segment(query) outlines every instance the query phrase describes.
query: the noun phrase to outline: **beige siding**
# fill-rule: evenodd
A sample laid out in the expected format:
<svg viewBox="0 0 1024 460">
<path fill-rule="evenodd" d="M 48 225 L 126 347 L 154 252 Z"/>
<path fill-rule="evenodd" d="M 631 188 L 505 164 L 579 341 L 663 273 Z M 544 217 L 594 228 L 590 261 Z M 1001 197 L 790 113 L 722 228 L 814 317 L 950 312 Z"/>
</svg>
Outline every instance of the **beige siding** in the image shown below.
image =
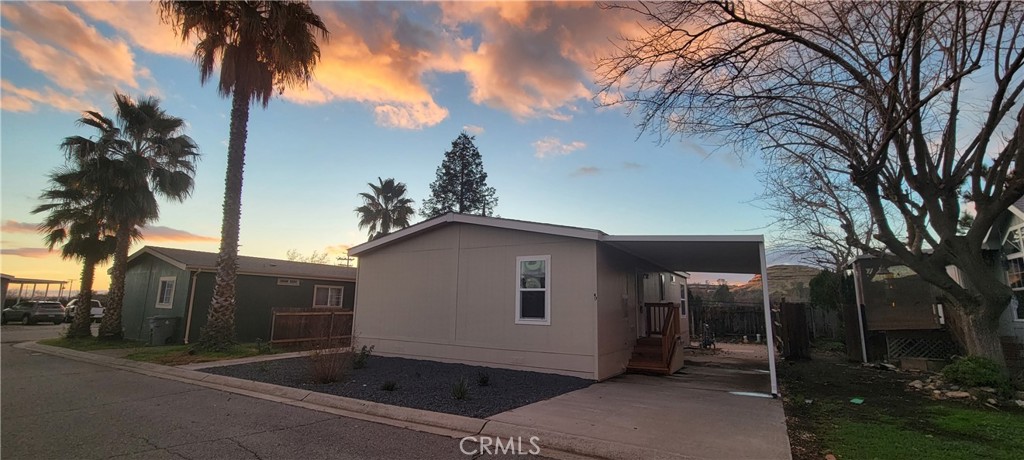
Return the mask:
<svg viewBox="0 0 1024 460">
<path fill-rule="evenodd" d="M 598 245 L 598 316 L 598 365 L 597 380 L 603 380 L 624 372 L 637 337 L 637 321 L 638 311 L 636 281 L 636 275 L 639 264 L 634 257 L 604 245 Z"/>
<path fill-rule="evenodd" d="M 536 370 L 595 379 L 596 292 L 595 241 L 462 224 L 454 224 L 427 231 L 405 241 L 396 242 L 361 256 L 355 331 L 357 343 L 377 346 L 375 350 L 379 354 L 473 363 L 492 366 Z M 551 325 L 515 324 L 516 274 L 516 256 L 550 255 L 550 269 Z"/>
</svg>

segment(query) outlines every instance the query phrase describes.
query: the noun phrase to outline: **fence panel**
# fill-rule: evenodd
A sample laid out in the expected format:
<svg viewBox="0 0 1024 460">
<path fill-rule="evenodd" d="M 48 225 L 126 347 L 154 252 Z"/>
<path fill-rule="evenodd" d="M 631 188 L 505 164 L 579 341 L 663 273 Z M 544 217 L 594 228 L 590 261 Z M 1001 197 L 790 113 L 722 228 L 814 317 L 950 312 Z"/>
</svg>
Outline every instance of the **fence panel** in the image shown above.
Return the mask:
<svg viewBox="0 0 1024 460">
<path fill-rule="evenodd" d="M 271 336 L 271 344 L 298 345 L 305 343 L 313 343 L 323 341 L 330 341 L 338 346 L 349 346 L 351 342 L 353 319 L 353 312 L 340 310 L 308 310 L 274 309 Z"/>
</svg>

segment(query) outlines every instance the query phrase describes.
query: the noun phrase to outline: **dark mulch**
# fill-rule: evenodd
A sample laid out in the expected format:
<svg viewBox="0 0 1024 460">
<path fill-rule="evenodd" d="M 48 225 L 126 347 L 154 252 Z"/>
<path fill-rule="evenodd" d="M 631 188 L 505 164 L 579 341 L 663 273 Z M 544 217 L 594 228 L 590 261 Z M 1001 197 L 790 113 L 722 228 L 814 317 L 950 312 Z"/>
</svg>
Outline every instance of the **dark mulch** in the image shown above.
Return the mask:
<svg viewBox="0 0 1024 460">
<path fill-rule="evenodd" d="M 551 374 L 390 357 L 372 356 L 364 368 L 350 370 L 341 382 L 329 384 L 312 384 L 310 358 L 303 357 L 203 369 L 204 372 L 257 381 L 393 405 L 465 416 L 483 418 L 589 386 L 593 381 L 578 378 Z M 469 389 L 467 399 L 459 400 L 453 396 L 452 387 L 463 377 Z M 388 381 L 396 382 L 397 390 L 385 391 L 381 386 Z M 479 378 L 482 372 L 488 376 L 488 384 L 481 387 Z"/>
</svg>

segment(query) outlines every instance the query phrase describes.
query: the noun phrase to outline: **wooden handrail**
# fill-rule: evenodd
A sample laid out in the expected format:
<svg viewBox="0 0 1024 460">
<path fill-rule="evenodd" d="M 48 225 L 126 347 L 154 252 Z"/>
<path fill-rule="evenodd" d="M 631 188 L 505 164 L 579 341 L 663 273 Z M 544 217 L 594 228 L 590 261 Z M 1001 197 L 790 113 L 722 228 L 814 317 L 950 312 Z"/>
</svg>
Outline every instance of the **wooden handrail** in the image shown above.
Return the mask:
<svg viewBox="0 0 1024 460">
<path fill-rule="evenodd" d="M 679 311 L 677 305 L 672 305 L 668 310 L 665 318 L 664 329 L 662 332 L 662 355 L 665 366 L 670 368 L 675 348 L 677 336 L 680 332 Z"/>
</svg>

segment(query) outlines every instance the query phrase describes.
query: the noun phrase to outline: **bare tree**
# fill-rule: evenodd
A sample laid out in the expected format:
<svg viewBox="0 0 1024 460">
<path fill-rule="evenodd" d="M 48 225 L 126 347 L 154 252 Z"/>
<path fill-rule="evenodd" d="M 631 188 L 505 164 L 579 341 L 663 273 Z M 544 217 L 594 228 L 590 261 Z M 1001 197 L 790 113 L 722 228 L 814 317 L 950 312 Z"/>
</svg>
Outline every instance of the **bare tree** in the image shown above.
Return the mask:
<svg viewBox="0 0 1024 460">
<path fill-rule="evenodd" d="M 1024 195 L 1022 113 L 1019 102 L 1022 89 L 1024 3 L 1020 2 L 777 2 L 761 3 L 704 1 L 694 2 L 613 5 L 640 15 L 645 34 L 621 40 L 618 53 L 601 61 L 603 102 L 623 105 L 641 115 L 639 128 L 670 136 L 677 134 L 720 136 L 738 150 L 757 151 L 766 158 L 769 192 L 798 193 L 811 188 L 810 199 L 793 201 L 831 232 L 859 251 L 906 265 L 946 293 L 954 312 L 954 331 L 969 353 L 1003 361 L 997 332 L 998 318 L 1010 302 L 1012 292 L 1000 277 L 999 256 L 981 246 L 1002 213 Z M 964 205 L 972 204 L 975 218 L 966 232 L 957 233 Z M 972 289 L 963 287 L 946 272 L 947 265 L 956 265 Z"/>
<path fill-rule="evenodd" d="M 310 263 L 332 265 L 330 262 L 331 258 L 329 254 L 326 251 L 322 253 L 315 250 L 308 256 L 305 255 L 296 249 L 289 249 L 286 254 L 286 259 L 290 261 Z"/>
</svg>

